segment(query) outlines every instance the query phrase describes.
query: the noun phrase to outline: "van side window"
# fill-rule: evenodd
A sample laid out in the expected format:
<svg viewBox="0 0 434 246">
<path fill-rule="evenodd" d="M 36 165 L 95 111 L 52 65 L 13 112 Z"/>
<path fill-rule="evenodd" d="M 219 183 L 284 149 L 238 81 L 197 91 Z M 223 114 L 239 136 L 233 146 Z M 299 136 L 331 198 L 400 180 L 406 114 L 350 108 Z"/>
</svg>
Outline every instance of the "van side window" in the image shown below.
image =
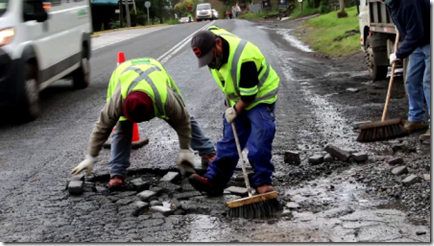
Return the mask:
<svg viewBox="0 0 434 246">
<path fill-rule="evenodd" d="M 61 4 L 61 0 L 46 0 L 46 2 L 51 3 L 51 5 L 52 7 L 57 6 L 59 6 Z"/>
</svg>

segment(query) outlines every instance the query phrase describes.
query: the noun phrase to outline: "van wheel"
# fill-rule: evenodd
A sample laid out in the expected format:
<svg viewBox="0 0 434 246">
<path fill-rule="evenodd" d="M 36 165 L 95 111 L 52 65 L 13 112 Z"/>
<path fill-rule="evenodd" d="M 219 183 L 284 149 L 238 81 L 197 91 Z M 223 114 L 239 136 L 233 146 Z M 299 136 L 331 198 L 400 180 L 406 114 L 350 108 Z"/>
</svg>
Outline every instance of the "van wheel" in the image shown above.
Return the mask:
<svg viewBox="0 0 434 246">
<path fill-rule="evenodd" d="M 80 67 L 73 72 L 73 87 L 77 89 L 83 89 L 89 86 L 90 82 L 90 65 L 89 60 L 85 55 L 86 53 L 84 49 L 82 52 L 82 56 L 80 64 Z"/>
<path fill-rule="evenodd" d="M 380 66 L 375 63 L 374 54 L 370 38 L 367 39 L 365 50 L 365 55 L 366 63 L 368 67 L 371 78 L 375 81 L 384 80 L 387 76 L 388 70 L 388 66 Z"/>
<path fill-rule="evenodd" d="M 25 70 L 24 93 L 24 97 L 19 112 L 20 116 L 19 119 L 23 121 L 31 121 L 39 117 L 40 113 L 39 100 L 39 88 L 38 83 L 36 79 L 36 66 L 28 62 L 25 66 Z"/>
</svg>

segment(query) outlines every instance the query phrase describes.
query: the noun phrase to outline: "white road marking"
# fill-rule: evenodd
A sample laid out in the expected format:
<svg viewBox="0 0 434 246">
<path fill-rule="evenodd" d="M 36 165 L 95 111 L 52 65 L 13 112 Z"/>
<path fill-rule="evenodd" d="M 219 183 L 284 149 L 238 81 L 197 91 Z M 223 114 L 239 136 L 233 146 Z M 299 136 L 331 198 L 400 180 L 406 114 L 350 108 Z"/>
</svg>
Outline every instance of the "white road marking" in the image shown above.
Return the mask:
<svg viewBox="0 0 434 246">
<path fill-rule="evenodd" d="M 161 26 L 159 27 L 155 27 L 139 29 L 134 29 L 122 31 L 118 31 L 100 34 L 100 37 L 92 39 L 92 50 L 97 50 L 104 47 L 121 42 L 137 37 L 143 35 L 147 34 L 160 30 L 173 27 L 174 26 Z"/>
<path fill-rule="evenodd" d="M 208 29 L 207 28 L 215 23 L 215 21 L 210 22 L 210 23 L 199 29 L 193 33 L 177 44 L 168 51 L 162 55 L 158 58 L 156 59 L 159 61 L 163 64 L 169 60 L 172 57 L 188 43 L 189 43 L 194 35 L 198 32 L 204 30 Z"/>
<path fill-rule="evenodd" d="M 155 31 L 171 27 L 172 26 L 163 26 L 161 27 L 150 28 L 142 29 L 137 29 L 127 30 L 119 32 L 111 32 L 103 34 L 102 33 L 100 37 L 92 39 L 92 51 L 97 50 L 107 46 L 115 44 L 121 42 L 143 35 L 148 34 Z M 215 21 L 213 21 L 208 24 L 200 28 L 191 34 L 162 55 L 156 59 L 162 63 L 165 63 L 184 47 L 188 43 L 189 43 L 194 35 L 198 32 L 202 30 L 206 30 L 207 28 L 215 23 Z"/>
</svg>

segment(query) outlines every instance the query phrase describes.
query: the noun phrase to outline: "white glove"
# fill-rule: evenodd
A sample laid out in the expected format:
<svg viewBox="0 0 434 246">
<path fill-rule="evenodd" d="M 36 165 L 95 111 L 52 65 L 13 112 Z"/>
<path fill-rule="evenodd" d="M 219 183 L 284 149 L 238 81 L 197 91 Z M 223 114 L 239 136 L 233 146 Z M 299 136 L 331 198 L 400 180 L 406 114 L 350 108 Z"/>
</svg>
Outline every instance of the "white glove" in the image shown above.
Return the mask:
<svg viewBox="0 0 434 246">
<path fill-rule="evenodd" d="M 196 172 L 194 168 L 194 157 L 193 153 L 189 150 L 182 149 L 180 152 L 179 159 L 178 157 L 177 165 L 181 173 L 184 177 L 190 176 L 191 174 L 195 174 Z"/>
<path fill-rule="evenodd" d="M 71 174 L 76 175 L 78 175 L 81 171 L 86 170 L 87 175 L 89 175 L 93 170 L 94 165 L 96 158 L 89 155 L 88 155 L 84 161 L 83 161 L 71 171 Z"/>
<path fill-rule="evenodd" d="M 398 62 L 402 60 L 398 58 L 397 58 L 395 53 L 392 53 L 389 58 L 391 66 L 394 62 Z"/>
<path fill-rule="evenodd" d="M 233 123 L 233 122 L 237 116 L 237 112 L 234 107 L 231 107 L 227 109 L 225 113 L 225 117 L 228 123 Z"/>
</svg>

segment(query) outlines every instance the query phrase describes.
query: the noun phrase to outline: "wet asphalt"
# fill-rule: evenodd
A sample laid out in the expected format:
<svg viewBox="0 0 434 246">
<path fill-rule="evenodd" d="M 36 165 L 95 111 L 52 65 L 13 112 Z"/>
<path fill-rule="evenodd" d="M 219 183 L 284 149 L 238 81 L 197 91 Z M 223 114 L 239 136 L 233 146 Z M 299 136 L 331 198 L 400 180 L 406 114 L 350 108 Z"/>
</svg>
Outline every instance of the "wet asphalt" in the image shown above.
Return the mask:
<svg viewBox="0 0 434 246">
<path fill-rule="evenodd" d="M 108 81 L 116 65 L 116 54 L 120 51 L 125 52 L 126 59 L 146 57 L 159 57 L 188 36 L 209 22 L 194 23 L 169 27 L 95 50 L 91 59 L 91 86 L 83 90 L 73 90 L 69 81 L 62 81 L 46 89 L 41 96 L 42 116 L 35 121 L 19 125 L 1 124 L 0 132 L 0 241 L 37 242 L 45 241 L 104 242 L 133 242 L 168 241 L 187 242 L 210 241 L 290 241 L 294 242 L 381 241 L 410 242 L 429 241 L 430 233 L 426 226 L 410 224 L 403 212 L 393 209 L 376 209 L 381 202 L 367 197 L 362 184 L 349 184 L 348 179 L 362 167 L 341 163 L 310 167 L 306 158 L 316 153 L 322 153 L 325 145 L 331 143 L 349 148 L 362 149 L 360 145 L 354 142 L 354 133 L 348 134 L 350 126 L 323 97 L 316 96 L 302 83 L 319 77 L 323 78 L 331 71 L 340 70 L 325 61 L 316 59 L 307 50 L 289 42 L 287 37 L 271 27 L 264 29 L 250 22 L 241 20 L 219 20 L 215 24 L 257 45 L 282 79 L 276 111 L 277 129 L 273 152 L 273 159 L 276 167 L 275 184 L 283 203 L 291 201 L 301 205 L 302 209 L 295 211 L 286 210 L 281 219 L 251 221 L 240 219 L 231 220 L 224 216 L 224 200 L 235 198 L 231 196 L 211 199 L 201 196 L 184 201 L 182 205 L 188 214 L 165 217 L 157 213 L 149 213 L 138 217 L 126 216 L 126 207 L 117 202 L 121 199 L 134 200 L 135 194 L 99 192 L 92 189 L 77 197 L 71 196 L 64 189 L 70 170 L 84 158 L 92 127 L 105 103 Z M 198 69 L 196 58 L 187 44 L 164 64 L 182 92 L 189 111 L 201 125 L 207 136 L 216 144 L 222 134 L 223 95 L 206 68 Z M 164 122 L 158 119 L 139 125 L 141 137 L 149 139 L 149 145 L 132 153 L 130 170 L 162 170 L 174 169 L 179 148 L 175 131 Z M 299 150 L 302 156 L 302 166 L 295 168 L 284 164 L 282 156 L 285 150 Z M 102 177 L 108 173 L 109 150 L 102 150 L 95 173 Z M 97 186 L 103 188 L 107 181 L 103 180 Z M 198 168 L 200 159 L 196 157 Z"/>
</svg>

